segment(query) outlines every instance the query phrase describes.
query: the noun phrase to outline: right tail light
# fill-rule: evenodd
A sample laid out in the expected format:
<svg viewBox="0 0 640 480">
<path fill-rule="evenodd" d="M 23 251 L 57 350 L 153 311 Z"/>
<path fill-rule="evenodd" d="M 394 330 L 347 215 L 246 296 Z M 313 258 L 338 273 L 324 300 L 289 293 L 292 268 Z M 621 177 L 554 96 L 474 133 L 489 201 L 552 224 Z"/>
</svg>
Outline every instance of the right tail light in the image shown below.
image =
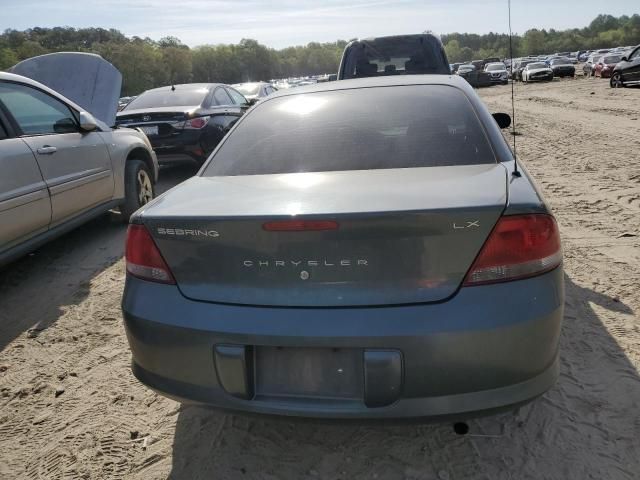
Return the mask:
<svg viewBox="0 0 640 480">
<path fill-rule="evenodd" d="M 463 286 L 469 286 L 502 282 L 526 278 L 542 274 L 555 268 L 562 263 L 562 248 L 558 228 L 555 220 L 551 215 L 543 214 L 529 214 L 523 215 L 504 216 L 500 218 L 466 276 Z"/>
</svg>

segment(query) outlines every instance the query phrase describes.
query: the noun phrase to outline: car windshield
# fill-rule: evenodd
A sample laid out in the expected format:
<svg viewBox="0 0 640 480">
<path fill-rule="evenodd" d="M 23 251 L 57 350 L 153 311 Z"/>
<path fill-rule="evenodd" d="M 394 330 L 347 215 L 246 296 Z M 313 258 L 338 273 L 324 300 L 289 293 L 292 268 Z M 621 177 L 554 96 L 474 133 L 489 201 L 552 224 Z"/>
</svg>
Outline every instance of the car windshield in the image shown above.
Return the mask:
<svg viewBox="0 0 640 480">
<path fill-rule="evenodd" d="M 505 70 L 506 68 L 504 64 L 489 64 L 486 68 L 487 71 L 494 71 Z"/>
<path fill-rule="evenodd" d="M 241 93 L 246 96 L 257 95 L 260 89 L 260 83 L 248 83 L 242 84 L 234 85 L 234 88 Z"/>
<path fill-rule="evenodd" d="M 622 57 L 623 56 L 617 55 L 613 56 L 609 56 L 605 57 L 604 56 L 603 63 L 608 64 L 615 64 L 620 62 Z"/>
<path fill-rule="evenodd" d="M 570 64 L 571 62 L 569 59 L 565 58 L 555 58 L 557 59 L 553 59 L 551 62 L 552 65 L 561 65 Z"/>
<path fill-rule="evenodd" d="M 165 88 L 147 91 L 142 94 L 128 104 L 125 110 L 129 110 L 164 107 L 191 106 L 198 106 L 202 104 L 209 91 L 206 87 L 183 89 L 177 86 L 173 92 L 169 86 Z"/>
<path fill-rule="evenodd" d="M 458 70 L 461 71 L 471 71 L 475 70 L 475 67 L 472 65 L 462 65 L 464 66 L 460 66 Z"/>
<path fill-rule="evenodd" d="M 496 163 L 496 159 L 474 110 L 466 95 L 457 88 L 441 85 L 414 85 L 338 90 L 280 97 L 258 105 L 239 122 L 235 130 L 223 143 L 204 171 L 204 176 L 226 176 L 401 168 L 482 164 Z"/>
<path fill-rule="evenodd" d="M 531 63 L 529 64 L 528 65 L 528 69 L 540 69 L 545 68 L 548 66 L 544 63 Z"/>
</svg>

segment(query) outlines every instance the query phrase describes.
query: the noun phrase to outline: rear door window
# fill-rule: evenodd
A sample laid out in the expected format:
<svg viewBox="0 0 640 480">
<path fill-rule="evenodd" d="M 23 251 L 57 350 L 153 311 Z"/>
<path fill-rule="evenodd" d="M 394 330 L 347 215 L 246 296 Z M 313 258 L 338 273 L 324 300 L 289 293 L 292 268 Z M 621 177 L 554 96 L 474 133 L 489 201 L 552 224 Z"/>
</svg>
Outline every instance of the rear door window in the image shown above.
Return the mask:
<svg viewBox="0 0 640 480">
<path fill-rule="evenodd" d="M 245 97 L 241 94 L 232 88 L 227 88 L 227 91 L 231 96 L 235 104 L 238 105 L 242 106 L 247 104 L 247 101 Z"/>
<path fill-rule="evenodd" d="M 464 93 L 456 88 L 442 85 L 381 87 L 331 91 L 284 96 L 259 104 L 247 114 L 234 131 L 223 143 L 204 172 L 204 176 L 245 175 L 402 168 L 482 164 L 497 163 L 480 122 L 470 102 Z"/>
<path fill-rule="evenodd" d="M 214 99 L 215 103 L 219 106 L 225 106 L 233 104 L 232 100 L 223 87 L 218 87 L 214 92 Z"/>
<path fill-rule="evenodd" d="M 8 83 L 0 83 L 0 100 L 11 114 L 22 131 L 26 135 L 38 135 L 79 132 L 79 129 L 74 114 L 64 103 L 41 91 L 21 84 L 6 82 Z"/>
</svg>

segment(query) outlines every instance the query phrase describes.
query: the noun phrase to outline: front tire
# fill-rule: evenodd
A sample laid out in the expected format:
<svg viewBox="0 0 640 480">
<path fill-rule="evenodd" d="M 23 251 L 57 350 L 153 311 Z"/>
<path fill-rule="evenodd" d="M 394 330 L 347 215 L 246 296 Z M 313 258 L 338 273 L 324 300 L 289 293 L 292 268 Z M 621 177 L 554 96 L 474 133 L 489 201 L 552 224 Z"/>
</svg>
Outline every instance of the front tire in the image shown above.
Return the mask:
<svg viewBox="0 0 640 480">
<path fill-rule="evenodd" d="M 123 222 L 128 223 L 131 215 L 141 207 L 153 199 L 155 195 L 155 188 L 150 171 L 146 164 L 140 160 L 127 160 L 125 167 L 125 176 L 124 180 L 125 188 L 125 201 L 120 205 L 121 218 Z"/>
<path fill-rule="evenodd" d="M 622 80 L 621 75 L 618 71 L 611 76 L 610 83 L 610 87 L 613 88 L 623 88 L 624 84 Z"/>
</svg>

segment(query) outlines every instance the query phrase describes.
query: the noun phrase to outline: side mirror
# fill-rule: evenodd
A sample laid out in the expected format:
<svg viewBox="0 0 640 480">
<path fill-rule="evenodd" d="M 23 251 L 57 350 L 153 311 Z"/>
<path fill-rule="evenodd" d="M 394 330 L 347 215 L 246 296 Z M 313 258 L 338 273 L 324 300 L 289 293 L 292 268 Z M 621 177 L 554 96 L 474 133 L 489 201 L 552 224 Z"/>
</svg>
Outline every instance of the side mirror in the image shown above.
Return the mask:
<svg viewBox="0 0 640 480">
<path fill-rule="evenodd" d="M 258 101 L 259 99 L 256 97 L 252 97 L 254 98 L 247 99 L 247 102 L 249 106 L 251 106 L 255 105 Z"/>
<path fill-rule="evenodd" d="M 625 56 L 624 55 L 621 59 L 621 61 L 626 62 L 628 62 L 629 61 L 627 57 Z"/>
<path fill-rule="evenodd" d="M 511 124 L 511 116 L 505 113 L 493 113 L 492 115 L 498 125 L 501 129 L 505 129 L 509 127 Z"/>
<path fill-rule="evenodd" d="M 91 114 L 87 112 L 81 111 L 79 114 L 80 128 L 86 132 L 90 132 L 96 130 L 97 126 L 97 122 Z"/>
</svg>

